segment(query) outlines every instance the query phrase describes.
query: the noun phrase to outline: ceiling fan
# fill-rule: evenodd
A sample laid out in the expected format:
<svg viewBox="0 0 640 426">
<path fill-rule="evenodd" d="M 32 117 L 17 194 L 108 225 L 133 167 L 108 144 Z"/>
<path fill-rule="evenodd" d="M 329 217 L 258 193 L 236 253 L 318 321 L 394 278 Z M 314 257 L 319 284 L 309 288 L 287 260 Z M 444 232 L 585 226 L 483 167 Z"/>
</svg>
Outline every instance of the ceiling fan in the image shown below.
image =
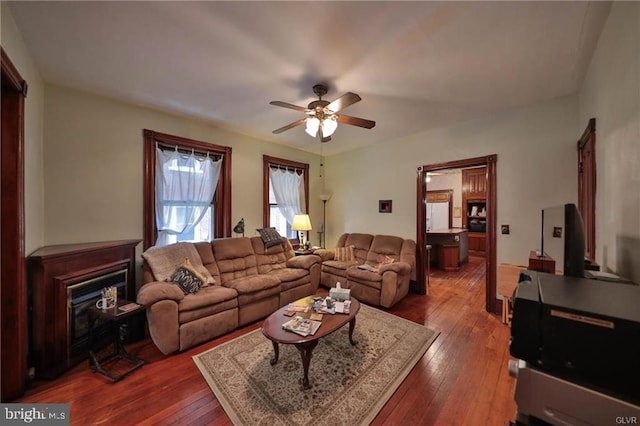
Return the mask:
<svg viewBox="0 0 640 426">
<path fill-rule="evenodd" d="M 290 129 L 306 123 L 306 133 L 313 137 L 319 136 L 321 142 L 327 142 L 331 140 L 331 136 L 337 128 L 338 123 L 342 123 L 370 129 L 374 127 L 376 123 L 373 121 L 342 114 L 338 114 L 339 111 L 361 100 L 360 96 L 352 92 L 348 92 L 332 102 L 321 99 L 328 91 L 327 85 L 323 84 L 317 84 L 313 86 L 313 92 L 317 95 L 319 99 L 310 103 L 307 108 L 280 101 L 273 101 L 269 104 L 291 109 L 305 113 L 308 116 L 273 131 L 274 134 L 278 134 Z"/>
</svg>

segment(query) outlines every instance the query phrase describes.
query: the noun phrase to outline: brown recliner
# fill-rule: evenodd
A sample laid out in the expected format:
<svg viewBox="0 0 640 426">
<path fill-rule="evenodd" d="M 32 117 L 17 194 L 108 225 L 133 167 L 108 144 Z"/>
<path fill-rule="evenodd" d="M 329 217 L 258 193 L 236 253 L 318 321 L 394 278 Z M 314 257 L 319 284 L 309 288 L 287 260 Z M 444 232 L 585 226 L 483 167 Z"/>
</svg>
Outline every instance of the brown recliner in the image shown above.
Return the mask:
<svg viewBox="0 0 640 426">
<path fill-rule="evenodd" d="M 415 271 L 416 257 L 416 243 L 410 239 L 404 239 L 396 236 L 353 233 L 341 235 L 335 247 L 343 247 L 354 246 L 354 260 L 339 261 L 334 259 L 334 250 L 321 249 L 313 252 L 323 258 L 321 277 L 321 284 L 327 288 L 335 287 L 337 282 L 341 283 L 342 287 L 351 289 L 351 295 L 357 299 L 368 304 L 390 308 L 407 295 L 409 290 L 411 278 Z M 375 269 L 385 257 L 393 258 L 393 262 L 382 266 L 373 271 L 359 268 L 363 264 Z"/>
</svg>

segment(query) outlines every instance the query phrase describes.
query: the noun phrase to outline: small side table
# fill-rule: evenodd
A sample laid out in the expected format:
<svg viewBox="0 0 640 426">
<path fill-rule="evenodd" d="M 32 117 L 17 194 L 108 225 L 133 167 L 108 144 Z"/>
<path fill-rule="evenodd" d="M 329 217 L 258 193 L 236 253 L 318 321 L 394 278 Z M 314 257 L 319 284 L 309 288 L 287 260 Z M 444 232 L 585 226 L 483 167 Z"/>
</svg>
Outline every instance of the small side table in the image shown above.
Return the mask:
<svg viewBox="0 0 640 426">
<path fill-rule="evenodd" d="M 535 250 L 530 251 L 528 267 L 529 270 L 544 272 L 555 274 L 555 260 L 547 255 L 537 256 Z"/>
<path fill-rule="evenodd" d="M 293 251 L 295 256 L 299 256 L 313 254 L 313 250 L 299 249 Z"/>
<path fill-rule="evenodd" d="M 88 333 L 89 365 L 92 370 L 100 373 L 110 378 L 113 382 L 117 382 L 133 371 L 144 365 L 144 361 L 130 354 L 126 351 L 120 338 L 119 327 L 121 321 L 146 309 L 143 305 L 136 304 L 125 299 L 119 299 L 116 307 L 106 310 L 99 309 L 94 306 L 88 307 Z M 93 346 L 93 335 L 95 322 L 100 318 L 109 322 L 111 330 L 110 330 L 113 340 L 113 351 L 99 359 Z M 124 360 L 132 365 L 123 372 L 116 374 L 106 369 L 103 364 L 112 361 L 114 362 L 119 359 Z M 125 311 L 121 308 L 128 305 L 131 308 Z"/>
</svg>

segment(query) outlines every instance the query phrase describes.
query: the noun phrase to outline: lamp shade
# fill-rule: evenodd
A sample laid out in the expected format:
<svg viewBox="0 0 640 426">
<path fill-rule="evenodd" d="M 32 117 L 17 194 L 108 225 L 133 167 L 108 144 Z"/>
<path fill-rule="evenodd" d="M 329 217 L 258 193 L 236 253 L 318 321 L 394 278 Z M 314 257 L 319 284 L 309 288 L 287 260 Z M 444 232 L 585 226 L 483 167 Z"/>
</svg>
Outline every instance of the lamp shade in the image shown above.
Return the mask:
<svg viewBox="0 0 640 426">
<path fill-rule="evenodd" d="M 294 216 L 293 222 L 290 228 L 295 231 L 305 231 L 312 230 L 312 226 L 310 220 L 309 215 L 305 214 L 298 214 Z"/>
<path fill-rule="evenodd" d="M 244 237 L 244 233 L 245 229 L 244 219 L 242 218 L 236 225 L 233 229 L 234 232 L 239 234 L 243 234 Z"/>
<path fill-rule="evenodd" d="M 327 137 L 332 135 L 335 131 L 338 125 L 337 120 L 335 116 L 327 116 L 321 120 L 316 117 L 308 117 L 306 120 L 306 125 L 305 129 L 306 133 L 313 137 L 317 136 L 319 128 L 322 127 L 322 131 L 323 137 Z"/>
<path fill-rule="evenodd" d="M 316 137 L 320 125 L 320 121 L 318 118 L 314 117 L 310 117 L 306 119 L 306 130 L 305 128 L 306 133 L 313 137 Z"/>
<path fill-rule="evenodd" d="M 325 118 L 322 122 L 322 124 L 323 136 L 327 137 L 332 135 L 335 131 L 338 125 L 337 121 L 334 116 L 333 116 Z"/>
</svg>

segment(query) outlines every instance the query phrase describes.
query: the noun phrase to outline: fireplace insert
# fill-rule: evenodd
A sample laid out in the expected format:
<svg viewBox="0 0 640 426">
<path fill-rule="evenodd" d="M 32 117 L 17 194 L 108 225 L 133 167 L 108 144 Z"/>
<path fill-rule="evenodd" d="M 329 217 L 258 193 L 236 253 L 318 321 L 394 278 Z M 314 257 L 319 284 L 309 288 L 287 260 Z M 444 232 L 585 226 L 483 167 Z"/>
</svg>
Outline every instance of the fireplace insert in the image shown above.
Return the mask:
<svg viewBox="0 0 640 426">
<path fill-rule="evenodd" d="M 88 329 L 88 308 L 96 303 L 100 299 L 102 288 L 111 286 L 116 287 L 119 299 L 127 299 L 127 268 L 120 270 L 67 286 L 68 325 L 69 347 L 69 358 L 75 363 L 87 357 Z M 135 326 L 136 316 L 122 322 L 120 329 L 120 336 L 123 341 L 129 341 L 138 340 L 128 331 L 140 328 Z M 96 323 L 94 330 L 94 337 L 97 343 L 110 341 L 108 334 L 110 328 L 105 324 Z"/>
</svg>

